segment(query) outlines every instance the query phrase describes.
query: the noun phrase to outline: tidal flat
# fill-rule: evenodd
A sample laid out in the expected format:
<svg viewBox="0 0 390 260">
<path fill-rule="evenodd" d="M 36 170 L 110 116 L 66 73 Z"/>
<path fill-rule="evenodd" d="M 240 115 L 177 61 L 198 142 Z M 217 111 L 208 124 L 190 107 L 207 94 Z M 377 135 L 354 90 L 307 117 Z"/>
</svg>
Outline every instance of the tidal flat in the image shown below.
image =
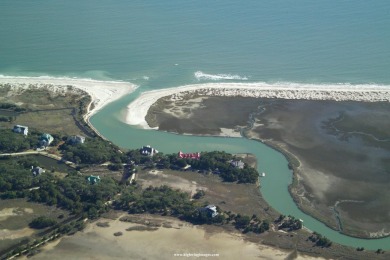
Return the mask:
<svg viewBox="0 0 390 260">
<path fill-rule="evenodd" d="M 390 193 L 388 189 L 390 180 L 390 167 L 389 163 L 390 153 L 390 104 L 386 102 L 376 102 L 372 103 L 348 101 L 329 101 L 292 100 L 232 97 L 210 97 L 188 96 L 179 102 L 166 97 L 161 99 L 150 108 L 147 119 L 150 126 L 158 126 L 159 130 L 181 133 L 218 135 L 222 133 L 221 128 L 229 128 L 242 133 L 249 138 L 258 139 L 285 152 L 289 158 L 295 173 L 293 185 L 290 186 L 290 191 L 295 201 L 301 209 L 319 219 L 331 227 L 348 235 L 367 238 L 386 236 L 390 231 Z M 177 111 L 186 111 L 185 116 L 180 115 Z"/>
<path fill-rule="evenodd" d="M 91 224 L 83 231 L 71 236 L 62 238 L 43 247 L 40 253 L 32 257 L 32 259 L 57 259 L 61 258 L 84 259 L 162 259 L 187 258 L 191 259 L 206 258 L 197 256 L 187 257 L 183 254 L 210 254 L 207 258 L 239 259 L 245 255 L 245 259 L 289 259 L 323 259 L 304 255 L 292 250 L 284 250 L 275 248 L 246 240 L 243 235 L 237 232 L 227 232 L 222 227 L 210 226 L 194 226 L 188 223 L 173 218 L 150 215 L 130 215 L 121 213 L 111 219 L 101 219 L 97 222 Z M 98 224 L 104 222 L 104 226 Z"/>
</svg>

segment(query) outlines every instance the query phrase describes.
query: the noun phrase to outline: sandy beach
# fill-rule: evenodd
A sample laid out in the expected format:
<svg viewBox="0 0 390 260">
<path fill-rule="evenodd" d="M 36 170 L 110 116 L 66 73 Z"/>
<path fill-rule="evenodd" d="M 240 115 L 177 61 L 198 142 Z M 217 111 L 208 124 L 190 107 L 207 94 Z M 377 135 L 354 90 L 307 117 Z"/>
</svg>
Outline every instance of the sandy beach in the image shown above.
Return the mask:
<svg viewBox="0 0 390 260">
<path fill-rule="evenodd" d="M 91 96 L 93 107 L 85 117 L 86 120 L 101 109 L 106 105 L 134 91 L 138 87 L 135 85 L 127 82 L 113 81 L 101 81 L 89 79 L 85 79 L 61 77 L 48 77 L 44 76 L 40 77 L 22 77 L 0 76 L 0 85 L 9 84 L 11 87 L 16 89 L 21 88 L 38 87 L 36 88 L 45 87 L 56 92 L 60 92 L 67 91 L 67 87 L 71 86 L 75 88 L 86 92 Z"/>
<path fill-rule="evenodd" d="M 149 107 L 159 99 L 163 97 L 172 95 L 172 100 L 181 100 L 182 94 L 195 93 L 202 96 L 235 96 L 263 98 L 301 99 L 312 100 L 325 100 L 346 101 L 348 100 L 369 102 L 390 101 L 390 91 L 388 87 L 379 85 L 353 85 L 345 84 L 323 85 L 304 84 L 292 83 L 277 83 L 273 84 L 263 83 L 210 83 L 206 84 L 197 84 L 151 91 L 142 93 L 138 98 L 128 105 L 127 110 L 127 114 L 125 121 L 127 124 L 140 126 L 145 129 L 151 129 L 145 120 Z"/>
</svg>

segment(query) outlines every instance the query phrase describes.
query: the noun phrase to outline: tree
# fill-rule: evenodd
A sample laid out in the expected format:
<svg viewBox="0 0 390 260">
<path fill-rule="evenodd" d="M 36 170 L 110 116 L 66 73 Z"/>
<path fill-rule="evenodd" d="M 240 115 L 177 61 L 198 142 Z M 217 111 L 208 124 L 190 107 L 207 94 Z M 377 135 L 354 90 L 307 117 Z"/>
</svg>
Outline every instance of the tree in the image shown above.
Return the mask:
<svg viewBox="0 0 390 260">
<path fill-rule="evenodd" d="M 193 199 L 199 199 L 205 196 L 205 192 L 203 190 L 199 190 L 193 195 Z"/>
<path fill-rule="evenodd" d="M 377 254 L 381 254 L 382 253 L 383 255 L 384 251 L 381 249 L 377 249 L 376 252 Z"/>
<path fill-rule="evenodd" d="M 251 218 L 248 216 L 242 216 L 239 214 L 238 214 L 235 219 L 235 224 L 236 228 L 240 229 L 243 228 L 244 228 L 249 225 Z"/>
<path fill-rule="evenodd" d="M 29 225 L 31 228 L 40 229 L 41 229 L 55 225 L 57 222 L 57 221 L 51 218 L 43 216 L 40 216 L 40 217 L 33 219 L 32 222 L 31 221 Z"/>
</svg>

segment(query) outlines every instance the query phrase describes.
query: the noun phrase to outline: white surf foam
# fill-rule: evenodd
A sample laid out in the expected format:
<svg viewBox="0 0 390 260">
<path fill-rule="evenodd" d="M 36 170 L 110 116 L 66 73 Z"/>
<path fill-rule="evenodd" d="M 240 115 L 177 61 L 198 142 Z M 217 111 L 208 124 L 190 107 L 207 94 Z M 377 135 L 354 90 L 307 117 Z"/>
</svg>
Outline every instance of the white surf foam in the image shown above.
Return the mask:
<svg viewBox="0 0 390 260">
<path fill-rule="evenodd" d="M 210 74 L 204 73 L 201 71 L 196 71 L 194 74 L 195 77 L 198 81 L 203 80 L 211 80 L 215 81 L 222 80 L 248 80 L 248 78 L 244 76 L 243 77 L 238 75 L 226 74 Z"/>
</svg>

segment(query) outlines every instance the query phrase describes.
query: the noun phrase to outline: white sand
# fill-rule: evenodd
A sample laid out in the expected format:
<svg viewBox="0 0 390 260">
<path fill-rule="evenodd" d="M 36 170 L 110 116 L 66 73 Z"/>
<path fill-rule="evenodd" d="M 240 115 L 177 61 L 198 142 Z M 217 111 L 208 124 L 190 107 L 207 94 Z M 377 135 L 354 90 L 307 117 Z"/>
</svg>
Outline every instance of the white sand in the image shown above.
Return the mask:
<svg viewBox="0 0 390 260">
<path fill-rule="evenodd" d="M 293 83 L 276 83 L 272 84 L 266 83 L 209 83 L 207 84 L 198 84 L 179 87 L 156 90 L 142 93 L 138 98 L 128 105 L 127 110 L 126 123 L 132 125 L 138 125 L 145 129 L 150 129 L 145 119 L 150 106 L 162 97 L 173 95 L 171 100 L 180 100 L 183 93 L 196 93 L 200 95 L 211 96 L 233 96 L 273 98 L 292 99 L 323 100 L 348 101 L 348 100 L 357 101 L 372 102 L 385 101 L 390 102 L 390 87 L 378 85 L 352 85 L 346 84 L 324 85 L 303 84 Z"/>
<path fill-rule="evenodd" d="M 0 84 L 10 84 L 13 89 L 24 89 L 34 87 L 39 88 L 44 87 L 57 92 L 63 92 L 67 91 L 67 86 L 71 86 L 75 88 L 86 92 L 91 96 L 94 107 L 85 117 L 87 119 L 97 112 L 109 103 L 122 97 L 123 96 L 132 92 L 136 89 L 136 86 L 128 82 L 112 81 L 101 81 L 88 79 L 84 79 L 61 77 L 57 78 L 53 77 L 22 77 L 0 76 Z"/>
</svg>

